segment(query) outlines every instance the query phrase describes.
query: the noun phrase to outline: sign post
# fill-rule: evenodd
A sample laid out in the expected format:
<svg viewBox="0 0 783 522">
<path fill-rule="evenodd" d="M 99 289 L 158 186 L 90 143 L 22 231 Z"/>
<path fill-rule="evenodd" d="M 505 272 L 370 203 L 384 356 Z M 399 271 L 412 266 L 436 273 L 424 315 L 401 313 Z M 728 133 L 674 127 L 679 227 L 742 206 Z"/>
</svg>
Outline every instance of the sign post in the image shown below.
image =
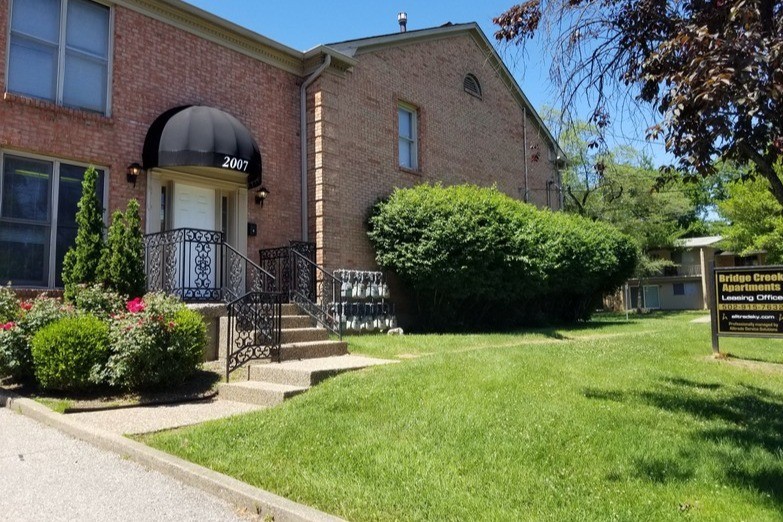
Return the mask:
<svg viewBox="0 0 783 522">
<path fill-rule="evenodd" d="M 711 296 L 712 347 L 715 354 L 719 353 L 719 336 L 762 337 L 783 337 L 783 266 L 766 266 L 727 268 L 716 268 L 711 264 L 712 277 L 710 282 Z"/>
</svg>

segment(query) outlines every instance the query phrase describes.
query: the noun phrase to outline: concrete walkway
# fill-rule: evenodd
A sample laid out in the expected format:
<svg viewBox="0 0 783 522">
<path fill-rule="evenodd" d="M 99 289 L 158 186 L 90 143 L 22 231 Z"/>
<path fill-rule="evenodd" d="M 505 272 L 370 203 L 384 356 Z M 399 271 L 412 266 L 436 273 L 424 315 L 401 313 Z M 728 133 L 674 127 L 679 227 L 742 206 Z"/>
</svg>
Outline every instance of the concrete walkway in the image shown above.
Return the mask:
<svg viewBox="0 0 783 522">
<path fill-rule="evenodd" d="M 17 522 L 32 521 L 183 521 L 193 520 L 230 521 L 250 520 L 239 516 L 229 504 L 155 471 L 151 471 L 116 454 L 97 448 L 7 409 L 0 408 L 0 475 L 2 482 L 0 493 L 0 520 Z"/>
<path fill-rule="evenodd" d="M 215 399 L 211 400 L 187 403 L 148 406 L 89 412 L 68 414 L 68 417 L 81 423 L 119 434 L 140 434 L 196 424 L 262 409 L 265 407 L 256 405 Z"/>
</svg>

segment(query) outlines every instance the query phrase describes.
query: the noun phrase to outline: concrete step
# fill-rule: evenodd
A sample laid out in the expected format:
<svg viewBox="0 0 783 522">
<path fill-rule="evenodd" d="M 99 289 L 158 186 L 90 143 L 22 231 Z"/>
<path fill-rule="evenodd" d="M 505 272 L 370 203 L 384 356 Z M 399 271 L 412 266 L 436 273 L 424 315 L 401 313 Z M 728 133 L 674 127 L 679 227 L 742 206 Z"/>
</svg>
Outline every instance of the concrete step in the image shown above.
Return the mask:
<svg viewBox="0 0 783 522">
<path fill-rule="evenodd" d="M 301 328 L 307 328 L 316 326 L 314 319 L 309 316 L 305 315 L 283 315 L 281 319 L 282 319 L 282 329 Z"/>
<path fill-rule="evenodd" d="M 249 374 L 251 380 L 295 386 L 309 387 L 340 373 L 362 369 L 367 367 L 392 363 L 398 361 L 385 360 L 353 355 L 317 358 L 266 364 L 254 364 L 250 366 Z"/>
<path fill-rule="evenodd" d="M 223 383 L 218 386 L 218 395 L 221 400 L 226 400 L 266 406 L 273 406 L 281 403 L 285 400 L 307 390 L 308 387 L 286 385 L 267 382 L 251 381 L 242 382 Z"/>
<path fill-rule="evenodd" d="M 280 361 L 289 361 L 303 359 L 310 359 L 335 356 L 344 355 L 348 353 L 347 346 L 347 342 L 343 341 L 322 340 L 322 341 L 299 342 L 282 344 L 281 346 Z"/>
<path fill-rule="evenodd" d="M 282 306 L 282 315 L 301 315 L 302 311 L 298 305 L 294 303 L 283 303 Z"/>
<path fill-rule="evenodd" d="M 326 329 L 318 327 L 310 327 L 306 328 L 290 328 L 282 329 L 281 334 L 281 344 L 285 344 L 320 341 L 324 341 L 329 339 L 329 335 Z"/>
</svg>

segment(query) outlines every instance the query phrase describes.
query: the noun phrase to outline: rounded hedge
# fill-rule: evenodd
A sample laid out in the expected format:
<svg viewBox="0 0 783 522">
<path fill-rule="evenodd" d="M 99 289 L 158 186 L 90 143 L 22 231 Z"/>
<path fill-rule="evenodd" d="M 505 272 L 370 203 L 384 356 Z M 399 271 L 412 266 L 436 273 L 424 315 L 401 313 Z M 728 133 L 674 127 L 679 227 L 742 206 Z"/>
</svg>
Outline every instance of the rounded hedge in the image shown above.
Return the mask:
<svg viewBox="0 0 783 522">
<path fill-rule="evenodd" d="M 95 385 L 95 376 L 108 358 L 109 332 L 108 325 L 93 315 L 79 315 L 58 320 L 39 330 L 32 338 L 32 352 L 35 375 L 41 387 L 48 390 L 76 391 L 85 390 Z"/>
<path fill-rule="evenodd" d="M 398 189 L 386 200 L 378 203 L 371 211 L 368 234 L 380 265 L 395 272 L 411 292 L 418 309 L 419 327 L 432 330 L 464 328 L 508 327 L 550 321 L 570 321 L 587 318 L 604 293 L 611 292 L 632 274 L 639 254 L 632 240 L 611 226 L 573 215 L 542 210 L 506 196 L 496 189 L 464 185 L 447 187 L 423 184 L 410 189 Z"/>
</svg>

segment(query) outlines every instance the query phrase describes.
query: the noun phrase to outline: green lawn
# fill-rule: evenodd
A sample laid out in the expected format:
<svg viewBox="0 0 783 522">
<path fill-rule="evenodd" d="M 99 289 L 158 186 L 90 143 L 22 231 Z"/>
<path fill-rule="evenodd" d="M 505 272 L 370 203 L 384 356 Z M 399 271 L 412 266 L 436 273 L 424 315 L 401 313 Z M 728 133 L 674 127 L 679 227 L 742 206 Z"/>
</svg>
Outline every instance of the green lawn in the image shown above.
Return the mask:
<svg viewBox="0 0 783 522">
<path fill-rule="evenodd" d="M 710 356 L 709 324 L 693 324 L 694 313 L 649 315 L 626 322 L 624 316 L 601 317 L 580 328 L 540 330 L 520 334 L 377 337 L 350 338 L 350 348 L 355 353 L 400 358 L 402 363 L 339 376 L 274 409 L 147 437 L 147 443 L 276 493 L 352 520 L 779 520 L 783 515 L 783 364 L 783 341 L 724 339 L 721 345 L 738 359 L 716 360 Z"/>
</svg>

